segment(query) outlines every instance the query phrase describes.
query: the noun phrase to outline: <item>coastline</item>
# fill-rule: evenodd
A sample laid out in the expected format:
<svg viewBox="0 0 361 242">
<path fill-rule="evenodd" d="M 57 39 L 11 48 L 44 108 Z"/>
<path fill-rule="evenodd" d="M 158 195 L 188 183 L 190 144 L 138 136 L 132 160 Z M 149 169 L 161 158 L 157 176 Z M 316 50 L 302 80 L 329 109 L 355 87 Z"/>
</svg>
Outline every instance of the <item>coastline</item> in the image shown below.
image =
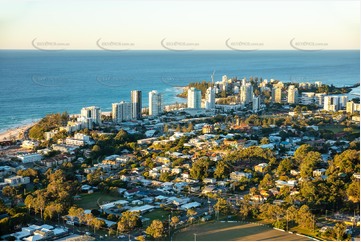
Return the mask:
<svg viewBox="0 0 361 242">
<path fill-rule="evenodd" d="M 9 129 L 0 133 L 0 142 L 4 141 L 8 141 L 22 139 L 23 137 L 24 132 L 26 131 L 36 124 L 39 121 L 33 121 L 33 122 L 21 125 L 17 126 L 19 127 Z"/>
</svg>

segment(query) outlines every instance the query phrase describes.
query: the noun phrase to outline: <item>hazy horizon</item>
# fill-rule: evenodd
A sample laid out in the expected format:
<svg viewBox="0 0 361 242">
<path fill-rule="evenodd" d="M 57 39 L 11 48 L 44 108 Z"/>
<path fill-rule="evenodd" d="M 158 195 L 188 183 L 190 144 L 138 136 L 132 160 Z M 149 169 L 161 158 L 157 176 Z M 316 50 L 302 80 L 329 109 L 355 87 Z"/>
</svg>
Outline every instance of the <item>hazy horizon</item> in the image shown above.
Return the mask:
<svg viewBox="0 0 361 242">
<path fill-rule="evenodd" d="M 185 50 L 239 50 L 243 51 L 258 50 L 290 50 L 294 49 L 309 50 L 360 50 L 360 1 L 354 1 L 247 1 L 165 1 L 160 0 L 146 1 L 139 0 L 135 1 L 69 1 L 15 1 L 3 0 L 1 4 L 0 15 L 0 49 L 26 50 L 35 49 L 58 50 L 64 49 L 81 50 Z"/>
</svg>

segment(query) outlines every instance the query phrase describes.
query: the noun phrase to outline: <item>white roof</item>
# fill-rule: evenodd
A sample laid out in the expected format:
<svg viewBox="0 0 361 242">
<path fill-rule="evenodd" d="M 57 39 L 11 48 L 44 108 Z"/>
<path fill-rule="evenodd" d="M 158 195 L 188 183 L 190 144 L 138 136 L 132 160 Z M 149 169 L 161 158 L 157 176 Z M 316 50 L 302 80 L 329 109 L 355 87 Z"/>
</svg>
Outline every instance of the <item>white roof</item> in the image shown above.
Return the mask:
<svg viewBox="0 0 361 242">
<path fill-rule="evenodd" d="M 187 209 L 185 210 L 192 208 L 200 206 L 201 204 L 197 202 L 191 202 L 193 203 L 188 203 L 181 206 L 181 209 Z"/>
<path fill-rule="evenodd" d="M 115 206 L 119 204 L 122 205 L 128 204 L 130 202 L 123 200 L 119 200 L 117 201 L 101 205 L 100 208 L 103 209 L 108 209 Z"/>
<path fill-rule="evenodd" d="M 149 210 L 155 208 L 154 206 L 150 205 L 142 205 L 144 206 L 134 207 L 130 209 L 128 210 L 130 211 L 137 211 L 141 212 Z"/>
</svg>

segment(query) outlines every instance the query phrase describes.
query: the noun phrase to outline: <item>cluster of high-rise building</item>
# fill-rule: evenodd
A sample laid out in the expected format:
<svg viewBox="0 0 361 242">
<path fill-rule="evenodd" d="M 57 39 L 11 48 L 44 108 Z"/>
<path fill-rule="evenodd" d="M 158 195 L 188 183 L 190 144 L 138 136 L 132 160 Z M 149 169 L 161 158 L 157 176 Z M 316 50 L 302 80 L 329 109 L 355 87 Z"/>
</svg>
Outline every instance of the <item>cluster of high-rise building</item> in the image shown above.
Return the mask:
<svg viewBox="0 0 361 242">
<path fill-rule="evenodd" d="M 330 96 L 324 96 L 324 110 L 328 111 L 332 111 L 334 112 L 342 109 L 346 107 L 346 104 L 348 100 L 347 96 L 341 96 L 334 95 Z"/>
<path fill-rule="evenodd" d="M 112 118 L 114 122 L 119 123 L 125 121 L 141 119 L 142 115 L 142 92 L 138 90 L 131 90 L 131 101 L 129 102 L 122 101 L 119 103 L 112 103 Z M 156 116 L 160 115 L 163 111 L 163 98 L 162 94 L 154 90 L 149 93 L 149 116 Z"/>
<path fill-rule="evenodd" d="M 212 77 L 212 85 L 206 91 L 203 103 L 201 90 L 193 87 L 188 88 L 187 109 L 200 109 L 204 108 L 210 110 L 215 109 L 215 97 L 219 90 L 226 91 L 233 88 L 234 94 L 238 94 L 237 99 L 242 106 L 251 104 L 252 110 L 256 112 L 261 109 L 261 97 L 254 94 L 252 83 L 247 82 L 245 78 L 233 85 L 232 87 L 233 79 L 229 79 L 224 75 L 221 82 L 217 82 L 215 86 L 213 83 L 213 74 Z M 360 105 L 352 102 L 347 102 L 347 96 L 327 96 L 324 93 L 302 92 L 300 96 L 298 89 L 295 85 L 289 85 L 287 89 L 287 94 L 285 102 L 292 104 L 296 104 L 301 103 L 306 105 L 315 104 L 322 107 L 328 111 L 337 111 L 346 107 L 347 112 L 352 113 L 356 111 L 360 111 Z M 116 123 L 132 120 L 136 120 L 142 118 L 142 91 L 136 90 L 131 90 L 130 102 L 120 101 L 122 102 L 112 104 L 112 120 Z M 92 129 L 94 124 L 101 124 L 101 111 L 99 107 L 92 106 L 82 108 L 80 116 L 75 125 L 68 128 L 72 130 L 74 129 L 85 128 Z M 282 97 L 284 85 L 282 82 L 275 82 L 271 78 L 272 87 L 270 88 L 267 80 L 263 80 L 260 84 L 260 91 L 269 91 L 271 94 L 271 101 L 274 103 L 283 103 Z M 163 95 L 154 90 L 149 93 L 149 116 L 157 117 L 164 111 L 163 99 Z M 321 86 L 322 82 L 317 82 L 315 86 Z"/>
<path fill-rule="evenodd" d="M 202 107 L 202 97 L 201 90 L 199 90 L 193 87 L 192 87 L 188 89 L 187 104 L 187 108 L 194 109 L 201 109 Z M 215 96 L 216 92 L 214 87 L 208 87 L 205 94 L 204 107 L 206 109 L 215 109 Z"/>
</svg>

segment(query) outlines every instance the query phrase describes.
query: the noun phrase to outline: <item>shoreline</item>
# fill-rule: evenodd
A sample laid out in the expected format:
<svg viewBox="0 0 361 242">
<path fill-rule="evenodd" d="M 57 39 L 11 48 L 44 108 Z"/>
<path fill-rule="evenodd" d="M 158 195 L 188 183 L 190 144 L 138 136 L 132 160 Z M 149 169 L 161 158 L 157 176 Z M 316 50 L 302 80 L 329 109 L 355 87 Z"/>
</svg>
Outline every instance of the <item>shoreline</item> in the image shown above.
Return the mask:
<svg viewBox="0 0 361 242">
<path fill-rule="evenodd" d="M 24 132 L 26 131 L 36 124 L 39 121 L 33 121 L 31 122 L 26 124 L 22 124 L 15 128 L 11 128 L 0 133 L 0 142 L 7 141 L 23 139 Z"/>
</svg>

